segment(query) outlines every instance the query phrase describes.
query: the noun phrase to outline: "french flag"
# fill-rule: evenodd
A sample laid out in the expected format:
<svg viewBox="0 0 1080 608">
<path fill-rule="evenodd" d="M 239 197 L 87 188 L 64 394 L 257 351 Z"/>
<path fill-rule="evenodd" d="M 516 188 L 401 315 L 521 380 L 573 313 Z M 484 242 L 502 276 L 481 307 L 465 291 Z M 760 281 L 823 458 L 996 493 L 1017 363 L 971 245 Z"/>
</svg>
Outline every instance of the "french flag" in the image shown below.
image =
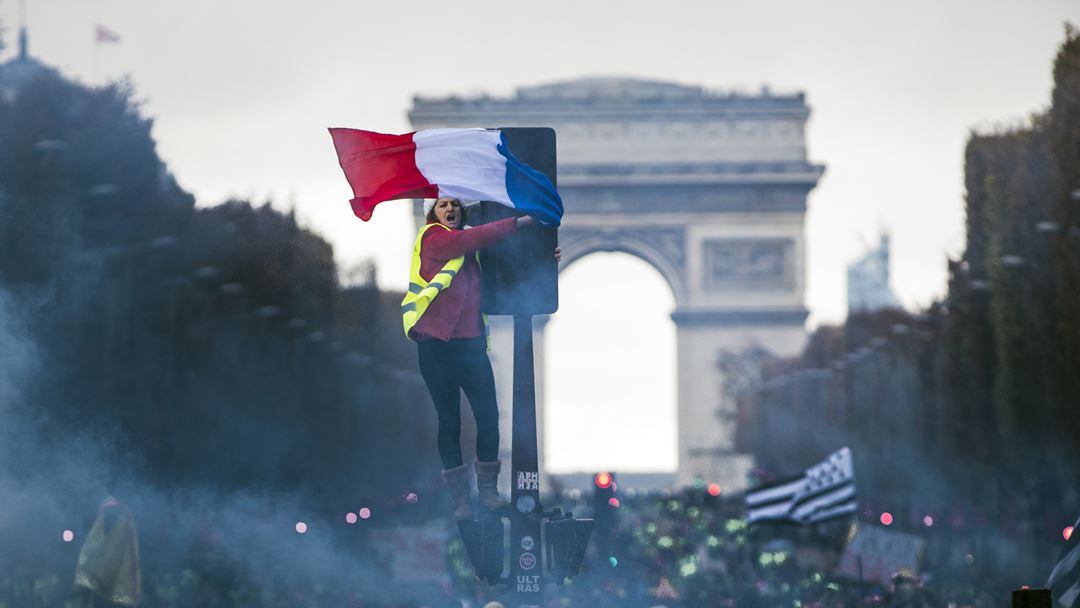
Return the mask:
<svg viewBox="0 0 1080 608">
<path fill-rule="evenodd" d="M 341 168 L 355 195 L 350 202 L 355 214 L 363 220 L 369 220 L 376 205 L 391 199 L 452 197 L 465 201 L 491 201 L 511 207 L 530 215 L 544 225 L 559 226 L 563 212 L 562 200 L 551 181 L 543 174 L 519 161 L 511 152 L 501 131 L 493 129 L 430 129 L 399 135 L 344 128 L 330 128 Z"/>
</svg>

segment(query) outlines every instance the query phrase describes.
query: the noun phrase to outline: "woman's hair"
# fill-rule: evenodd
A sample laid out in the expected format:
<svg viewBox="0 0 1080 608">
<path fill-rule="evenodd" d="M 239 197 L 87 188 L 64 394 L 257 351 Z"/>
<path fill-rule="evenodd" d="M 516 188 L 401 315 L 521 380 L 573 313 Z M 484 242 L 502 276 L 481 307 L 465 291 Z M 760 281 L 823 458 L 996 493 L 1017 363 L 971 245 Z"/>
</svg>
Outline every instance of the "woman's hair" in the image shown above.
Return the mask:
<svg viewBox="0 0 1080 608">
<path fill-rule="evenodd" d="M 460 220 L 458 224 L 461 228 L 466 225 L 467 217 L 467 212 L 463 203 L 458 199 Z M 425 221 L 429 223 L 438 221 L 435 214 L 434 204 L 427 214 Z"/>
</svg>

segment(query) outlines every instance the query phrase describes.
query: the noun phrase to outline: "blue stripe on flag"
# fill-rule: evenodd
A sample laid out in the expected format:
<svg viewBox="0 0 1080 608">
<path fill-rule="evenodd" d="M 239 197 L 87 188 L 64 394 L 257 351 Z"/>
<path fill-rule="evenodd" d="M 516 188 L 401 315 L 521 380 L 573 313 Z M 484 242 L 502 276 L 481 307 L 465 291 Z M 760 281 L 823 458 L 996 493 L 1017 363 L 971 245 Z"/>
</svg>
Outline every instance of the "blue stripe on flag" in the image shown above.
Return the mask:
<svg viewBox="0 0 1080 608">
<path fill-rule="evenodd" d="M 543 224 L 559 227 L 563 213 L 563 206 L 561 198 L 551 181 L 543 174 L 518 160 L 510 150 L 504 134 L 500 133 L 500 144 L 496 147 L 500 154 L 506 158 L 506 190 L 515 208 L 529 214 Z"/>
</svg>

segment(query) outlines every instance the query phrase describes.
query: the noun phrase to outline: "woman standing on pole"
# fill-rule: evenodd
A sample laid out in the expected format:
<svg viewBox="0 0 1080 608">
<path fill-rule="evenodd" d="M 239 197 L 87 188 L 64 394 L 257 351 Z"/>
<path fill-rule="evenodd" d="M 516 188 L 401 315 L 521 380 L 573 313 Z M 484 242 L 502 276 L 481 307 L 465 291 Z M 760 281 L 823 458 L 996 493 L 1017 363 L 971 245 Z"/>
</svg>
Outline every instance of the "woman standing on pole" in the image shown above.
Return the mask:
<svg viewBox="0 0 1080 608">
<path fill-rule="evenodd" d="M 409 290 L 402 303 L 404 329 L 409 338 L 417 342 L 420 370 L 435 407 L 438 420 L 437 446 L 443 467 L 442 476 L 453 498 L 455 519 L 472 518 L 469 466 L 463 462 L 460 441 L 460 394 L 463 389 L 471 405 L 476 425 L 476 472 L 479 504 L 488 511 L 504 504 L 498 493 L 497 482 L 500 470 L 498 409 L 493 372 L 487 354 L 487 322 L 481 310 L 481 271 L 476 252 L 506 238 L 518 229 L 536 223 L 531 217 L 509 218 L 465 230 L 465 210 L 457 198 L 439 198 L 425 205 L 427 222 L 417 236 L 412 255 Z"/>
</svg>

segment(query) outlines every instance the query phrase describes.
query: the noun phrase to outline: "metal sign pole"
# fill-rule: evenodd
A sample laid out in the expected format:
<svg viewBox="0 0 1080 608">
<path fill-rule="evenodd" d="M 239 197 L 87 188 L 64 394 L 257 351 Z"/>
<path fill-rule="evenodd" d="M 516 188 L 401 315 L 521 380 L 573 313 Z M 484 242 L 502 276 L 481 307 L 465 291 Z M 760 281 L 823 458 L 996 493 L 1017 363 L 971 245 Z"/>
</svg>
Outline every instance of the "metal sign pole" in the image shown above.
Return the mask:
<svg viewBox="0 0 1080 608">
<path fill-rule="evenodd" d="M 513 402 L 512 421 L 511 539 L 510 554 L 510 588 L 514 608 L 541 607 L 544 593 L 541 535 L 541 508 L 539 498 L 539 486 L 532 315 L 520 314 L 514 316 Z"/>
</svg>

